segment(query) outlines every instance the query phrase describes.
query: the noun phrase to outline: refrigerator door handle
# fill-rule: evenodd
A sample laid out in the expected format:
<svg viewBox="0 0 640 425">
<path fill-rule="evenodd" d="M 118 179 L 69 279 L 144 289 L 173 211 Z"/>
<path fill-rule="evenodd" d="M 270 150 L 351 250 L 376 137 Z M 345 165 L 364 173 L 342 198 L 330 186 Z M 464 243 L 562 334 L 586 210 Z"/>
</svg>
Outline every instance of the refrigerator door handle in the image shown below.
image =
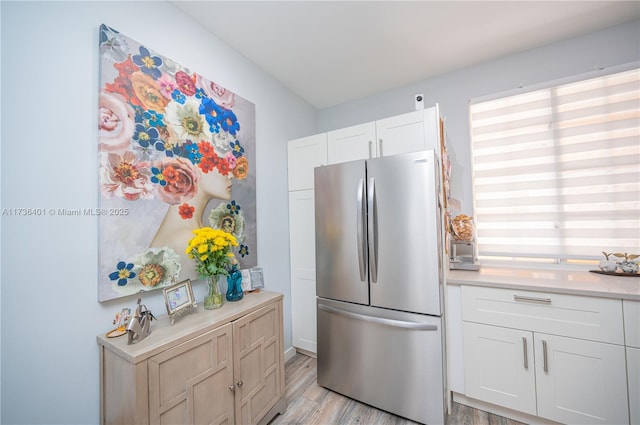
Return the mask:
<svg viewBox="0 0 640 425">
<path fill-rule="evenodd" d="M 414 330 L 431 331 L 438 331 L 438 325 L 424 323 L 404 321 L 371 316 L 347 311 L 335 308 L 330 306 L 319 304 L 318 308 L 327 312 L 333 313 L 375 324 Z"/>
<path fill-rule="evenodd" d="M 357 239 L 358 255 L 360 279 L 362 281 L 366 281 L 366 254 L 365 250 L 366 244 L 366 221 L 365 217 L 366 205 L 364 180 L 360 179 L 358 184 L 357 193 Z"/>
<path fill-rule="evenodd" d="M 368 214 L 367 220 L 368 224 L 368 237 L 369 259 L 370 272 L 371 282 L 373 283 L 377 282 L 378 249 L 377 230 L 377 213 L 376 209 L 377 207 L 375 187 L 375 179 L 370 177 L 368 184 L 367 192 Z"/>
</svg>

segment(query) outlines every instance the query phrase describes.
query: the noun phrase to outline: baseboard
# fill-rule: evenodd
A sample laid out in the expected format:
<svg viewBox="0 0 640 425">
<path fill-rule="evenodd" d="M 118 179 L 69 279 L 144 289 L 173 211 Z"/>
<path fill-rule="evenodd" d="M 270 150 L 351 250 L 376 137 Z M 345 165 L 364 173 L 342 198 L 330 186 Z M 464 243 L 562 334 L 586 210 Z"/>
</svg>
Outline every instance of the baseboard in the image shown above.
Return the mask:
<svg viewBox="0 0 640 425">
<path fill-rule="evenodd" d="M 298 347 L 294 347 L 297 353 L 300 353 L 313 358 L 317 358 L 317 353 L 303 349 L 302 349 Z"/>
<path fill-rule="evenodd" d="M 285 363 L 289 360 L 294 357 L 296 353 L 296 349 L 294 347 L 290 347 L 284 351 L 284 361 Z"/>
<path fill-rule="evenodd" d="M 458 403 L 494 414 L 523 423 L 535 425 L 558 425 L 559 423 L 536 416 L 527 414 L 489 403 L 474 399 L 452 391 L 454 402 Z"/>
</svg>

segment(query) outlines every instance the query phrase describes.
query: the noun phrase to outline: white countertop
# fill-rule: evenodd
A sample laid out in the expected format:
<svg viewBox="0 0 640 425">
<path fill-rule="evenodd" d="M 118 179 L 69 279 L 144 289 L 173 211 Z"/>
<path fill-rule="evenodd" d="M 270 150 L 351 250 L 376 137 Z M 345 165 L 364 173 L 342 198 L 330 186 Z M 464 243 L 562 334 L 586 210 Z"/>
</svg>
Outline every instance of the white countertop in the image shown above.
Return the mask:
<svg viewBox="0 0 640 425">
<path fill-rule="evenodd" d="M 573 270 L 525 268 L 516 268 L 481 266 L 480 271 L 454 270 L 448 270 L 447 284 L 452 285 L 470 285 L 517 289 L 545 292 L 561 293 L 602 297 L 633 300 L 640 300 L 640 277 L 614 276 L 592 273 L 587 270 Z"/>
</svg>

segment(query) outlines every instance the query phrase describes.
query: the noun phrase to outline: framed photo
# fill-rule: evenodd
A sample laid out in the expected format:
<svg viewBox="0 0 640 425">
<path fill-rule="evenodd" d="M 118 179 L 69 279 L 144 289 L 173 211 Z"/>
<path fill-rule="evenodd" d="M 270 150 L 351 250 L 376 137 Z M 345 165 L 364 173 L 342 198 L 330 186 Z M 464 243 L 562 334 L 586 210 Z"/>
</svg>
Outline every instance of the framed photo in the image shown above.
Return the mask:
<svg viewBox="0 0 640 425">
<path fill-rule="evenodd" d="M 185 311 L 185 309 L 189 309 L 197 306 L 195 302 L 192 288 L 190 280 L 188 279 L 168 287 L 163 288 L 163 291 L 167 312 L 171 319 L 171 324 L 173 324 L 175 316 Z"/>
<path fill-rule="evenodd" d="M 263 269 L 260 267 L 254 267 L 250 269 L 251 283 L 251 289 L 253 290 L 264 289 Z"/>
</svg>

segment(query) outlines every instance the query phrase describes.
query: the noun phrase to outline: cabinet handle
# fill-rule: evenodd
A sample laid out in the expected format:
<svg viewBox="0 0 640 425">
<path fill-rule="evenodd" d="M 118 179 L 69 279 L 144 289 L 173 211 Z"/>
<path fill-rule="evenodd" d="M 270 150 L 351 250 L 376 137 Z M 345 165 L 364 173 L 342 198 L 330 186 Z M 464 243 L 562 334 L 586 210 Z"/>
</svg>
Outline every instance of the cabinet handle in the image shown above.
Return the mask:
<svg viewBox="0 0 640 425">
<path fill-rule="evenodd" d="M 228 388 L 231 392 L 235 392 L 235 387 L 234 385 L 230 385 L 229 387 L 228 385 Z"/>
<path fill-rule="evenodd" d="M 378 157 L 382 157 L 383 155 L 383 151 L 382 147 L 383 141 L 380 137 L 379 141 L 378 150 Z"/>
<path fill-rule="evenodd" d="M 373 143 L 370 139 L 368 142 L 368 159 L 371 159 L 372 157 L 372 145 Z"/>
<path fill-rule="evenodd" d="M 235 384 L 239 387 L 242 387 L 243 385 L 243 381 L 239 381 Z"/>
<path fill-rule="evenodd" d="M 547 346 L 547 342 L 544 340 L 542 340 L 543 348 L 543 369 L 545 373 L 548 373 L 548 363 Z"/>
<path fill-rule="evenodd" d="M 522 337 L 523 346 L 524 356 L 524 369 L 527 370 L 528 368 L 528 356 L 527 343 L 527 339 L 526 337 Z"/>
<path fill-rule="evenodd" d="M 530 302 L 547 304 L 551 304 L 551 298 L 547 297 L 548 298 L 530 297 L 528 296 L 514 295 L 514 301 Z"/>
</svg>

